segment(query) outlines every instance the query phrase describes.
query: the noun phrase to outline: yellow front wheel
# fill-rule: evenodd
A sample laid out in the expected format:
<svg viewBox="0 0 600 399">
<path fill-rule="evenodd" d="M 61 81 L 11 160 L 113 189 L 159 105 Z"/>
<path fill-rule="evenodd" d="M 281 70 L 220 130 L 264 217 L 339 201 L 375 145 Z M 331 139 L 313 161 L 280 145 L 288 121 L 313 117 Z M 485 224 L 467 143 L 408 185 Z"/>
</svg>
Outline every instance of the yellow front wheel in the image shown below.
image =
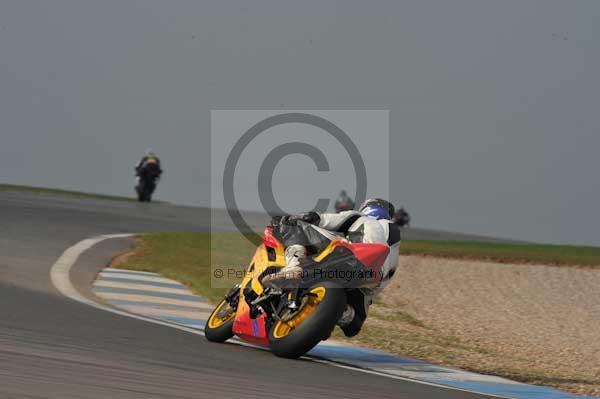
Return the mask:
<svg viewBox="0 0 600 399">
<path fill-rule="evenodd" d="M 216 307 L 211 314 L 206 323 L 204 332 L 207 339 L 212 342 L 224 342 L 234 335 L 232 330 L 234 321 L 235 320 L 236 310 L 224 299 Z"/>
<path fill-rule="evenodd" d="M 269 331 L 269 339 L 271 350 L 278 356 L 289 358 L 297 358 L 303 355 L 323 340 L 328 338 L 345 308 L 347 299 L 345 290 L 332 283 L 324 282 L 311 287 L 303 298 L 298 309 L 294 312 L 287 310 L 283 312 L 278 320 Z"/>
</svg>

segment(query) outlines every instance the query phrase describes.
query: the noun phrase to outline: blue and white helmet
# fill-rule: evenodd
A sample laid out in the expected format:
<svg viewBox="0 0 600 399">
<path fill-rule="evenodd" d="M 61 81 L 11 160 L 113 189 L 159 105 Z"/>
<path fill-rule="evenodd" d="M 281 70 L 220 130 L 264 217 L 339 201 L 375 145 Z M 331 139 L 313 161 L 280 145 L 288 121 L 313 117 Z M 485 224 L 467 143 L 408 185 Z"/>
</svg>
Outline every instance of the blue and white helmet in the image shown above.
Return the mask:
<svg viewBox="0 0 600 399">
<path fill-rule="evenodd" d="M 391 220 L 395 212 L 394 206 L 389 202 L 382 199 L 375 198 L 377 199 L 368 199 L 360 206 L 359 211 L 365 215 L 377 219 L 382 219 Z"/>
</svg>

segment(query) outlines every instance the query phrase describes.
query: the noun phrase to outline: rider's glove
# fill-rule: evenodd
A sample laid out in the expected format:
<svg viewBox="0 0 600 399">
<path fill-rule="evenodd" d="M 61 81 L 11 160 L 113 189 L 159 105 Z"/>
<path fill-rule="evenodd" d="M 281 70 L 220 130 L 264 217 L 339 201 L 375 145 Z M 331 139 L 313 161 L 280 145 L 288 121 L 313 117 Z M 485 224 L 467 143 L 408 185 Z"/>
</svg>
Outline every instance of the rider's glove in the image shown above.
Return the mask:
<svg viewBox="0 0 600 399">
<path fill-rule="evenodd" d="M 318 213 L 313 211 L 309 212 L 296 215 L 292 215 L 278 216 L 272 218 L 271 223 L 272 226 L 282 227 L 283 226 L 297 226 L 298 221 L 316 225 L 320 222 L 320 217 Z"/>
<path fill-rule="evenodd" d="M 302 218 L 300 220 L 304 221 L 304 222 L 316 225 L 320 222 L 320 216 L 317 212 L 311 211 L 298 215 Z"/>
<path fill-rule="evenodd" d="M 282 217 L 280 223 L 288 225 L 293 226 L 297 225 L 297 222 L 300 221 L 311 224 L 318 224 L 320 220 L 319 214 L 313 211 L 308 212 L 296 215 L 288 215 Z"/>
<path fill-rule="evenodd" d="M 284 215 L 286 216 L 282 216 L 279 223 L 282 225 L 292 226 L 296 226 L 299 219 L 297 216 L 298 215 Z"/>
<path fill-rule="evenodd" d="M 289 220 L 289 216 L 285 215 L 286 216 L 276 216 L 272 217 L 270 225 L 277 228 L 281 228 L 285 225 L 291 225 L 293 222 L 295 226 L 295 221 L 291 221 Z"/>
</svg>

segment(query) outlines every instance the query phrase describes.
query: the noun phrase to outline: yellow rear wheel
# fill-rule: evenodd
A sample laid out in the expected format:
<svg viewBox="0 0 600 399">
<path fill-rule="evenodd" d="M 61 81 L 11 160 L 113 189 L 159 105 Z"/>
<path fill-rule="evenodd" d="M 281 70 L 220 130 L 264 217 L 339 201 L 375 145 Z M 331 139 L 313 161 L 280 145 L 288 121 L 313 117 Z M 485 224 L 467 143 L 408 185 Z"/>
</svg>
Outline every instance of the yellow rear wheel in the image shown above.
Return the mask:
<svg viewBox="0 0 600 399">
<path fill-rule="evenodd" d="M 298 310 L 293 312 L 289 309 L 279 315 L 280 318 L 269 331 L 269 341 L 271 350 L 278 356 L 289 358 L 297 358 L 303 355 L 323 340 L 328 338 L 344 310 L 346 306 L 347 296 L 346 291 L 333 283 L 327 282 L 322 282 L 310 288 L 308 294 L 303 297 Z"/>
<path fill-rule="evenodd" d="M 282 338 L 288 335 L 312 314 L 316 309 L 324 298 L 326 293 L 326 287 L 317 287 L 310 290 L 311 295 L 305 296 L 299 310 L 287 320 L 284 316 L 282 321 L 278 321 L 273 328 L 273 332 L 272 333 L 274 338 Z"/>
</svg>

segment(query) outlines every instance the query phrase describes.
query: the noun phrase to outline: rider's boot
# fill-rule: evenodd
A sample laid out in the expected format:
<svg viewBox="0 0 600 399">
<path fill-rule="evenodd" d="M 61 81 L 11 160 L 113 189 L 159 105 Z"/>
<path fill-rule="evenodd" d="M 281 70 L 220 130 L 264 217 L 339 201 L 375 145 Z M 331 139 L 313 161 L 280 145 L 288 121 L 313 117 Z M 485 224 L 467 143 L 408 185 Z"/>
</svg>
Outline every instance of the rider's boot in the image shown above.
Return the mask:
<svg viewBox="0 0 600 399">
<path fill-rule="evenodd" d="M 361 330 L 365 320 L 355 315 L 352 320 L 348 323 L 340 326 L 346 337 L 353 337 L 357 335 Z"/>
<path fill-rule="evenodd" d="M 286 265 L 276 273 L 270 274 L 264 277 L 262 281 L 264 283 L 283 280 L 293 280 L 302 278 L 303 270 L 301 265 L 306 259 L 306 247 L 299 245 L 292 245 L 286 248 L 285 253 Z"/>
<path fill-rule="evenodd" d="M 342 328 L 347 326 L 352 322 L 356 315 L 356 313 L 354 309 L 351 305 L 346 305 L 346 308 L 343 313 L 339 320 L 337 322 L 338 326 L 342 327 Z"/>
<path fill-rule="evenodd" d="M 340 318 L 337 323 L 347 337 L 352 337 L 357 335 L 360 331 L 364 323 L 365 319 L 361 317 L 351 305 L 348 305 Z"/>
<path fill-rule="evenodd" d="M 368 309 L 372 302 L 372 295 L 367 295 L 363 292 L 357 290 L 349 292 L 348 297 L 348 305 L 337 323 L 347 337 L 351 337 L 355 336 L 360 332 L 367 317 Z"/>
</svg>

